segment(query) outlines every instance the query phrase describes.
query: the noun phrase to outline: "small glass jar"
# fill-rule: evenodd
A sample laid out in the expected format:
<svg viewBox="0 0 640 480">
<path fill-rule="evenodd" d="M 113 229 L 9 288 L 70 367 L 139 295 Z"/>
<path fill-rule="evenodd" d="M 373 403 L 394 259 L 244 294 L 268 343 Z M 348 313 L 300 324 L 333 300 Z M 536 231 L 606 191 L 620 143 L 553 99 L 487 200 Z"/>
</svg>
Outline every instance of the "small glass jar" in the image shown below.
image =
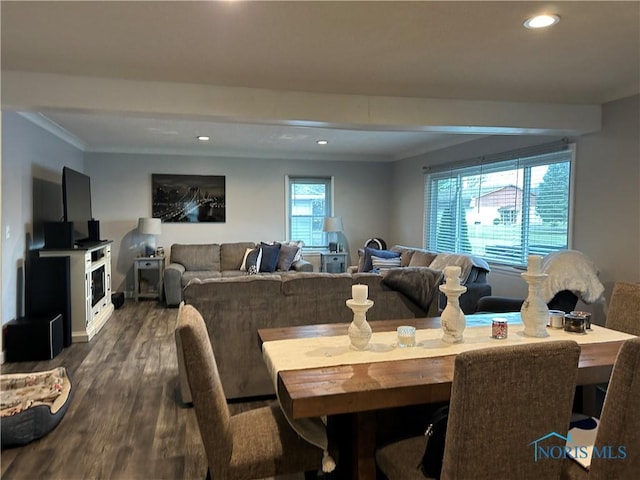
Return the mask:
<svg viewBox="0 0 640 480">
<path fill-rule="evenodd" d="M 415 346 L 416 338 L 415 340 L 416 332 L 416 328 L 412 326 L 401 326 L 397 328 L 397 332 L 398 346 L 402 348 Z"/>
<path fill-rule="evenodd" d="M 568 332 L 577 333 L 583 334 L 586 333 L 586 316 L 570 313 L 565 315 L 564 322 L 564 330 Z"/>
<path fill-rule="evenodd" d="M 577 315 L 585 317 L 585 327 L 587 330 L 591 330 L 591 314 L 590 312 L 582 311 L 571 311 L 570 313 L 574 315 Z"/>
<path fill-rule="evenodd" d="M 492 338 L 497 339 L 504 339 L 508 337 L 508 323 L 507 319 L 503 318 L 492 318 Z"/>
</svg>

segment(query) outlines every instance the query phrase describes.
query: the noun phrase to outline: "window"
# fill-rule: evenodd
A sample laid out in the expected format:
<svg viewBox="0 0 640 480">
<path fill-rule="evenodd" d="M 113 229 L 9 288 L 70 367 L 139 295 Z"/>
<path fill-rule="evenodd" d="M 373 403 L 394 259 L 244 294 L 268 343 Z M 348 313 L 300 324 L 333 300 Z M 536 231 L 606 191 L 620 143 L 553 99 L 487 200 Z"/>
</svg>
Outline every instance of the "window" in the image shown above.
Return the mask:
<svg viewBox="0 0 640 480">
<path fill-rule="evenodd" d="M 328 244 L 327 235 L 322 229 L 324 218 L 332 215 L 333 183 L 333 177 L 303 177 L 287 176 L 287 237 L 292 240 L 302 240 L 306 247 L 326 248 Z"/>
<path fill-rule="evenodd" d="M 425 178 L 425 245 L 432 251 L 476 254 L 492 262 L 510 265 L 526 265 L 528 254 L 544 255 L 555 250 L 570 248 L 571 193 L 574 150 L 574 145 L 556 143 L 520 151 L 487 157 L 455 167 L 426 169 Z"/>
</svg>

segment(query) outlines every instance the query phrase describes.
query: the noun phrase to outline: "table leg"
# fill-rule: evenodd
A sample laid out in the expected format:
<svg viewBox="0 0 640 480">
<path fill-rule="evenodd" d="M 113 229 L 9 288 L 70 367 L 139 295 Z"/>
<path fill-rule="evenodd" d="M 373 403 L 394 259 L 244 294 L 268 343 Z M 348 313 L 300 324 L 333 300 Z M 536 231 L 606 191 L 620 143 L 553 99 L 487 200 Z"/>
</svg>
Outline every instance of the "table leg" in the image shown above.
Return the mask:
<svg viewBox="0 0 640 480">
<path fill-rule="evenodd" d="M 337 466 L 335 478 L 343 479 L 376 480 L 375 450 L 376 436 L 375 412 L 359 412 L 359 413 L 335 415 L 328 417 L 327 428 L 330 452 L 336 460 Z"/>
</svg>

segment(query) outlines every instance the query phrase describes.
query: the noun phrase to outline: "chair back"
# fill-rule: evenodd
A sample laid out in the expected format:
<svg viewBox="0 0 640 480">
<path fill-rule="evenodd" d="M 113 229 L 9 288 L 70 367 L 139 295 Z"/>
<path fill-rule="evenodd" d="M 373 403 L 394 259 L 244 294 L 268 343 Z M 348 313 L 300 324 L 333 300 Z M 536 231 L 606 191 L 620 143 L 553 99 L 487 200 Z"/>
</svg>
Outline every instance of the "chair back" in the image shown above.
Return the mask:
<svg viewBox="0 0 640 480">
<path fill-rule="evenodd" d="M 560 477 L 561 461 L 550 458 L 540 458 L 538 447 L 564 446 L 565 440 L 560 435 L 566 437 L 570 420 L 580 351 L 578 344 L 572 341 L 552 341 L 539 343 L 483 349 L 461 353 L 456 357 L 441 479 L 487 479 L 510 478 L 540 480 Z"/>
<path fill-rule="evenodd" d="M 183 358 L 200 433 L 207 457 L 211 478 L 225 478 L 227 469 L 231 459 L 233 444 L 231 418 L 206 326 L 200 313 L 191 305 L 181 305 L 178 315 L 177 332 L 181 341 Z"/>
<path fill-rule="evenodd" d="M 622 346 L 617 357 L 607 391 L 594 447 L 601 451 L 606 451 L 609 458 L 594 455 L 591 462 L 589 478 L 600 479 L 634 480 L 638 478 L 640 468 L 640 337 L 625 342 Z M 620 456 L 620 447 L 625 449 L 625 458 L 611 459 L 612 455 Z"/>
<path fill-rule="evenodd" d="M 616 282 L 612 294 L 606 320 L 606 327 L 634 335 L 640 336 L 640 284 L 636 283 Z"/>
</svg>

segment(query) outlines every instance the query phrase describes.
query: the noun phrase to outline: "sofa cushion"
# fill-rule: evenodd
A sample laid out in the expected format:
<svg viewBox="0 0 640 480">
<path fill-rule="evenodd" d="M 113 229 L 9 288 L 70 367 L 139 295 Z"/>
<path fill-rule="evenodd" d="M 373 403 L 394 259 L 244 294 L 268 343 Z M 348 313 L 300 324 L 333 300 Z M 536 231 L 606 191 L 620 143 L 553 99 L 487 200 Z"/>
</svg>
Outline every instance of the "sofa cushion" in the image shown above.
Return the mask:
<svg viewBox="0 0 640 480">
<path fill-rule="evenodd" d="M 224 243 L 220 245 L 220 270 L 239 270 L 247 248 L 255 248 L 255 243 L 251 242 L 237 242 L 235 243 Z"/>
<path fill-rule="evenodd" d="M 408 266 L 413 267 L 429 267 L 437 255 L 436 253 L 427 251 L 422 249 L 416 249 L 411 257 L 410 261 Z"/>
<path fill-rule="evenodd" d="M 388 250 L 379 250 L 365 247 L 364 252 L 364 259 L 362 269 L 361 271 L 366 272 L 373 270 L 372 256 L 389 259 L 390 258 L 398 258 L 401 256 L 400 252 L 396 252 Z"/>
<path fill-rule="evenodd" d="M 278 261 L 281 245 L 279 244 L 270 245 L 263 242 L 260 246 L 260 248 L 262 251 L 262 259 L 260 265 L 259 272 L 274 272 L 276 269 Z"/>
<path fill-rule="evenodd" d="M 171 262 L 179 263 L 183 265 L 187 271 L 192 270 L 205 270 L 220 271 L 220 245 L 216 244 L 173 244 L 171 248 Z"/>
<path fill-rule="evenodd" d="M 284 271 L 290 270 L 296 256 L 300 250 L 298 246 L 289 245 L 285 244 L 281 244 L 280 250 L 277 263 L 277 270 Z"/>
<path fill-rule="evenodd" d="M 412 257 L 415 250 L 415 248 L 399 245 L 395 245 L 389 249 L 392 251 L 400 252 L 401 256 L 401 267 L 408 267 Z"/>
<path fill-rule="evenodd" d="M 183 287 L 187 285 L 191 280 L 196 279 L 204 280 L 208 279 L 219 278 L 223 275 L 219 271 L 205 270 L 194 270 L 190 271 L 188 270 L 183 273 L 181 279 L 181 283 Z"/>
</svg>

